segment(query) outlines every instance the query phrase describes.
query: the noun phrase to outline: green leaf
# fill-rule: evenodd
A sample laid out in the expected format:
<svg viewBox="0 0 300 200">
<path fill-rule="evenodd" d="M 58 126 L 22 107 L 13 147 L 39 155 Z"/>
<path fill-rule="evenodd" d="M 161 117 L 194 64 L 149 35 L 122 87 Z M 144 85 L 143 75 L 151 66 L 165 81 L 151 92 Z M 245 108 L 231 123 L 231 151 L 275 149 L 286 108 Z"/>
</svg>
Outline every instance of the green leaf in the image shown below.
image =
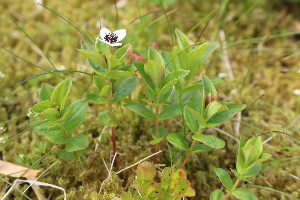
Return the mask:
<svg viewBox="0 0 300 200">
<path fill-rule="evenodd" d="M 101 67 L 103 67 L 105 66 L 100 67 L 102 66 L 100 66 L 95 62 L 89 59 L 88 60 L 88 61 L 92 67 L 95 71 L 96 73 L 101 74 L 105 73 L 106 71 Z M 89 52 L 95 52 L 95 45 L 90 44 L 86 43 L 82 43 L 81 47 L 83 51 L 84 50 L 89 50 Z M 96 52 L 100 53 L 98 52 L 102 52 L 99 50 L 97 51 Z"/>
<path fill-rule="evenodd" d="M 158 120 L 164 120 L 176 117 L 179 113 L 181 113 L 180 103 L 176 103 L 174 104 L 173 104 L 167 107 L 162 111 L 159 114 Z"/>
<path fill-rule="evenodd" d="M 205 120 L 202 115 L 195 110 L 191 108 L 187 107 L 189 106 L 184 106 L 187 108 L 194 118 L 195 119 L 198 121 L 201 126 L 201 127 L 205 128 L 206 127 L 206 123 Z"/>
<path fill-rule="evenodd" d="M 165 104 L 167 103 L 166 101 L 170 96 L 173 91 L 173 87 L 170 87 L 170 88 L 162 93 L 161 92 L 163 89 L 164 91 L 164 88 L 160 91 L 158 95 L 159 95 L 158 98 L 158 103 L 163 104 L 167 105 Z M 151 91 L 150 89 L 149 91 Z M 175 101 L 174 103 L 176 103 Z"/>
<path fill-rule="evenodd" d="M 87 50 L 77 49 L 78 51 L 79 52 L 87 58 L 94 62 L 99 66 L 97 67 L 96 67 L 92 65 L 93 69 L 97 72 L 99 73 L 103 73 L 103 69 L 107 69 L 107 65 L 105 60 L 102 54 L 95 52 L 94 52 Z"/>
<path fill-rule="evenodd" d="M 187 47 L 191 45 L 190 44 L 189 40 L 185 34 L 178 29 L 175 29 L 175 33 L 177 37 L 177 41 L 180 48 L 180 49 L 184 49 L 185 52 L 189 52 L 193 49 L 191 47 Z"/>
<path fill-rule="evenodd" d="M 123 58 L 129 49 L 130 45 L 130 43 L 129 43 L 125 45 L 116 50 L 115 55 L 116 55 L 116 59 L 117 58 L 120 60 Z"/>
<path fill-rule="evenodd" d="M 102 89 L 100 93 L 100 97 L 107 98 L 109 94 L 110 90 L 110 85 L 105 85 Z"/>
<path fill-rule="evenodd" d="M 134 200 L 132 196 L 130 194 L 126 193 L 122 193 L 121 196 L 121 200 Z"/>
<path fill-rule="evenodd" d="M 110 45 L 100 41 L 97 39 L 96 38 L 95 44 L 95 48 L 96 52 L 104 54 L 104 55 L 109 54 L 110 50 Z M 97 37 L 100 38 L 100 37 L 101 36 Z"/>
<path fill-rule="evenodd" d="M 183 79 L 188 80 L 189 80 L 193 78 L 198 71 L 197 62 L 196 58 L 195 58 L 184 51 L 182 51 L 177 47 L 173 47 L 172 51 L 173 61 L 175 65 L 176 69 L 190 70 L 189 71 L 191 72 Z"/>
<path fill-rule="evenodd" d="M 167 189 L 170 187 L 171 179 L 172 174 L 173 176 L 174 170 L 170 167 L 165 167 L 162 172 L 161 177 L 161 187 L 165 189 Z"/>
<path fill-rule="evenodd" d="M 258 200 L 258 198 L 252 193 L 246 190 L 242 189 L 235 189 L 232 193 L 234 196 L 240 199 L 245 200 Z"/>
<path fill-rule="evenodd" d="M 146 83 L 153 93 L 155 93 L 155 89 L 153 84 L 150 78 L 146 73 L 144 69 L 144 65 L 145 63 L 137 61 L 133 61 L 133 65 L 135 66 L 139 73 Z"/>
<path fill-rule="evenodd" d="M 254 163 L 255 161 L 259 159 L 259 155 L 257 149 L 256 151 L 255 145 L 249 144 L 251 145 L 246 146 L 242 148 L 242 154 L 244 158 L 245 163 L 245 167 L 247 167 Z"/>
<path fill-rule="evenodd" d="M 194 83 L 193 84 L 186 87 L 182 88 L 181 93 L 190 92 L 188 91 L 202 90 L 203 88 L 202 80 L 198 81 Z M 216 77 L 209 77 L 209 79 L 214 83 L 212 84 L 217 85 L 223 82 L 225 82 L 221 79 Z"/>
<path fill-rule="evenodd" d="M 213 191 L 210 196 L 210 200 L 222 200 L 225 196 L 224 192 L 221 190 L 217 189 Z"/>
<path fill-rule="evenodd" d="M 113 54 L 110 54 L 106 55 L 107 62 L 109 71 L 113 70 L 118 66 L 122 64 L 120 60 L 114 55 Z"/>
<path fill-rule="evenodd" d="M 149 140 L 149 144 L 153 145 L 157 144 L 162 141 L 165 137 L 160 137 L 155 139 L 154 139 L 150 141 Z"/>
<path fill-rule="evenodd" d="M 173 134 L 169 134 L 166 138 L 167 140 L 175 146 L 187 152 L 189 152 L 189 144 L 186 138 L 181 135 L 182 134 L 176 133 L 171 133 Z"/>
<path fill-rule="evenodd" d="M 157 62 L 152 60 L 149 60 L 144 66 L 145 73 L 149 76 L 155 89 L 155 91 L 157 94 L 160 90 L 162 86 L 164 79 L 165 74 L 165 70 L 163 66 Z"/>
<path fill-rule="evenodd" d="M 63 115 L 63 116 L 58 119 L 50 124 L 49 123 L 49 127 L 58 126 L 59 124 L 59 126 L 63 125 L 64 121 L 65 121 L 70 118 L 73 114 L 73 111 L 71 110 L 67 110 Z"/>
<path fill-rule="evenodd" d="M 269 157 L 270 159 L 272 155 L 266 153 L 262 153 L 261 157 L 259 157 L 261 158 L 257 160 L 247 168 L 246 167 L 246 171 L 247 169 L 252 167 L 265 161 L 269 159 Z"/>
<path fill-rule="evenodd" d="M 219 149 L 224 147 L 225 145 L 225 141 L 223 141 L 223 140 L 211 135 L 197 134 L 192 136 L 192 139 L 199 141 L 213 148 Z"/>
<path fill-rule="evenodd" d="M 75 156 L 73 152 L 69 152 L 64 149 L 61 149 L 55 152 L 61 157 L 67 160 L 75 160 L 79 158 Z M 76 152 L 78 156 L 82 156 L 85 150 L 85 149 L 77 151 Z"/>
<path fill-rule="evenodd" d="M 142 105 L 134 103 L 132 103 L 124 105 L 129 109 L 141 116 L 151 120 L 156 120 L 156 117 L 154 113 L 149 109 Z"/>
<path fill-rule="evenodd" d="M 87 95 L 86 93 L 86 98 L 90 101 L 95 104 L 108 104 L 113 102 L 108 102 L 106 98 L 100 97 L 99 94 L 93 93 L 88 93 Z"/>
<path fill-rule="evenodd" d="M 169 104 L 164 104 L 155 102 L 150 100 L 142 99 L 141 100 L 145 102 L 150 106 L 152 107 L 156 107 L 165 106 Z"/>
<path fill-rule="evenodd" d="M 242 110 L 247 106 L 243 104 L 232 104 L 228 107 L 229 104 L 222 103 L 228 108 L 228 110 L 220 112 L 212 116 L 207 122 L 207 123 L 206 127 L 208 128 L 217 126 L 223 123 L 231 118 L 237 113 Z"/>
<path fill-rule="evenodd" d="M 219 112 L 227 110 L 226 106 L 216 101 L 211 101 L 213 102 L 210 102 L 207 106 L 205 110 L 204 117 L 205 115 L 205 120 L 207 121 L 214 115 Z"/>
<path fill-rule="evenodd" d="M 54 90 L 54 87 L 46 83 L 42 83 L 42 84 L 39 96 L 39 102 L 46 101 L 46 100 L 50 100 L 51 98 L 51 96 Z"/>
<path fill-rule="evenodd" d="M 101 91 L 104 86 L 108 84 L 107 83 L 104 78 L 103 78 L 99 76 L 93 76 L 93 81 L 99 91 Z"/>
<path fill-rule="evenodd" d="M 60 118 L 60 114 L 57 109 L 53 108 L 48 108 L 41 113 L 44 117 L 52 122 L 53 122 L 59 119 Z"/>
<path fill-rule="evenodd" d="M 117 80 L 117 79 L 121 79 L 132 76 L 136 73 L 134 72 L 130 72 L 119 70 L 115 70 L 108 72 L 104 75 L 105 77 Z"/>
<path fill-rule="evenodd" d="M 51 101 L 47 100 L 45 101 L 43 101 L 36 104 L 31 108 L 31 111 L 36 113 L 40 113 L 49 108 L 52 108 L 53 103 Z"/>
<path fill-rule="evenodd" d="M 186 104 L 189 107 L 195 110 L 202 115 L 203 115 L 203 103 L 201 99 L 200 101 L 201 97 L 199 99 L 197 96 L 193 95 L 194 96 L 191 96 Z"/>
<path fill-rule="evenodd" d="M 118 86 L 115 90 L 113 94 L 112 102 L 116 102 L 124 98 L 130 94 L 134 91 L 138 84 L 138 78 L 137 76 L 133 76 L 131 77 L 125 78 Z"/>
<path fill-rule="evenodd" d="M 66 151 L 71 152 L 87 148 L 89 143 L 88 137 L 86 135 L 82 134 L 78 134 L 78 135 L 73 136 L 68 142 L 66 145 Z"/>
<path fill-rule="evenodd" d="M 53 92 L 51 97 L 51 101 L 58 104 L 59 107 L 60 105 L 60 110 L 64 110 L 63 109 L 65 102 L 65 100 L 71 88 L 72 83 L 71 78 L 68 78 L 58 84 L 55 88 Z"/>
<path fill-rule="evenodd" d="M 195 134 L 197 133 L 200 128 L 200 124 L 195 118 L 186 106 L 184 108 L 184 113 L 183 111 L 185 121 L 190 130 Z"/>
<path fill-rule="evenodd" d="M 255 145 L 257 151 L 259 155 L 261 155 L 263 151 L 263 145 L 262 140 L 260 136 L 255 137 L 251 138 L 246 142 L 245 146 L 247 146 L 251 144 Z"/>
<path fill-rule="evenodd" d="M 213 149 L 209 146 L 204 144 L 196 144 L 194 147 L 193 151 L 191 152 L 196 153 L 204 151 Z"/>
<path fill-rule="evenodd" d="M 246 169 L 244 173 L 242 175 L 246 178 L 254 177 L 254 176 L 258 175 L 262 167 L 262 164 L 260 163 L 256 165 L 254 165 Z"/>
<path fill-rule="evenodd" d="M 250 181 L 245 177 L 238 172 L 232 169 L 230 169 L 234 174 L 236 177 L 244 181 L 246 181 L 250 183 L 252 182 Z"/>
<path fill-rule="evenodd" d="M 233 187 L 233 183 L 231 178 L 227 172 L 221 168 L 214 168 L 214 170 L 224 187 L 229 191 L 231 191 L 232 187 Z"/>
<path fill-rule="evenodd" d="M 159 92 L 158 95 L 159 96 L 167 90 L 173 86 L 181 79 L 189 74 L 189 70 L 174 70 L 165 77 L 162 88 Z"/>
<path fill-rule="evenodd" d="M 237 171 L 240 173 L 242 173 L 242 171 L 246 168 L 245 163 L 245 162 L 242 152 L 242 148 L 244 147 L 245 143 L 246 143 L 244 138 L 241 138 L 240 141 L 238 152 L 236 166 Z"/>
<path fill-rule="evenodd" d="M 159 63 L 160 65 L 164 67 L 165 66 L 165 62 L 162 56 L 157 50 L 152 47 L 149 47 L 148 54 L 148 62 L 151 61 L 155 61 Z"/>
<path fill-rule="evenodd" d="M 88 106 L 88 103 L 86 99 L 81 99 L 74 102 L 68 106 L 67 110 L 69 110 L 73 111 L 73 115 L 71 117 L 64 121 L 64 127 L 67 131 L 71 131 L 74 130 L 80 126 L 84 120 L 84 118 L 85 118 Z"/>
<path fill-rule="evenodd" d="M 207 76 L 203 74 L 202 77 L 203 87 L 205 96 L 212 95 L 210 96 L 214 96 L 216 93 L 216 91 L 215 87 L 213 83 Z"/>
<path fill-rule="evenodd" d="M 179 69 L 177 70 L 175 70 L 169 73 L 165 78 L 163 84 L 163 86 L 165 86 L 170 82 L 176 80 L 181 79 L 187 75 L 188 75 L 190 71 L 189 70 L 185 70 Z"/>
<path fill-rule="evenodd" d="M 98 116 L 100 121 L 103 125 L 107 125 L 110 120 L 109 112 L 110 111 L 106 110 L 102 112 L 99 112 Z"/>
<path fill-rule="evenodd" d="M 197 62 L 198 66 L 198 69 L 200 69 L 200 68 L 204 62 L 213 51 L 218 47 L 218 43 L 205 43 L 201 45 L 196 49 L 191 51 L 189 54 L 195 58 L 199 59 L 198 60 Z"/>
<path fill-rule="evenodd" d="M 43 135 L 51 142 L 55 144 L 65 144 L 67 141 L 64 135 L 64 133 L 60 126 L 49 127 L 48 125 L 52 122 L 45 120 L 47 121 L 36 121 L 30 124 L 30 127 L 34 127 L 32 129 L 36 132 Z"/>
</svg>

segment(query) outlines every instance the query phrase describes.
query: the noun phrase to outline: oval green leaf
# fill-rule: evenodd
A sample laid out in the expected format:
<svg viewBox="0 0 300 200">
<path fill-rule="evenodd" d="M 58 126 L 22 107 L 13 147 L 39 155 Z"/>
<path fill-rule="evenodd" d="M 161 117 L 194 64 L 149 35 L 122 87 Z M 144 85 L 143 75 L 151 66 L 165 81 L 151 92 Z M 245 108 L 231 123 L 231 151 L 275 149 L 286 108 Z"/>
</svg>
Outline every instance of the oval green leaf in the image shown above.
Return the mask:
<svg viewBox="0 0 300 200">
<path fill-rule="evenodd" d="M 53 101 L 45 100 L 47 101 L 43 101 L 36 104 L 31 108 L 31 111 L 36 113 L 40 113 L 49 108 L 52 108 L 53 103 L 51 102 Z"/>
<path fill-rule="evenodd" d="M 228 110 L 220 112 L 212 116 L 207 122 L 207 123 L 206 127 L 208 128 L 217 126 L 223 123 L 231 118 L 237 113 L 242 110 L 247 106 L 243 104 L 230 104 L 232 105 L 228 107 L 225 103 L 224 105 L 228 108 Z"/>
<path fill-rule="evenodd" d="M 69 152 L 71 152 L 79 150 L 84 149 L 88 146 L 89 142 L 88 138 L 87 136 L 83 134 L 78 134 L 80 135 L 76 135 L 71 138 L 66 145 L 66 146 L 65 150 Z"/>
<path fill-rule="evenodd" d="M 178 133 L 171 133 L 173 134 L 169 134 L 166 138 L 167 140 L 175 146 L 187 152 L 189 152 L 189 144 L 186 138 L 181 135 Z"/>
<path fill-rule="evenodd" d="M 213 191 L 210 196 L 210 200 L 222 200 L 225 196 L 224 192 L 218 189 L 217 189 Z"/>
<path fill-rule="evenodd" d="M 115 53 L 115 54 L 118 59 L 122 59 L 125 55 L 129 49 L 130 45 L 130 43 L 127 44 L 118 49 Z"/>
<path fill-rule="evenodd" d="M 167 107 L 161 112 L 160 113 L 158 119 L 159 120 L 164 120 L 176 117 L 180 112 L 181 114 L 181 110 L 180 103 L 176 103 L 174 104 L 173 104 Z"/>
<path fill-rule="evenodd" d="M 192 136 L 192 139 L 199 141 L 213 148 L 219 149 L 224 147 L 225 145 L 225 141 L 223 141 L 223 140 L 211 135 L 197 134 Z"/>
<path fill-rule="evenodd" d="M 51 101 L 54 103 L 56 103 L 62 108 L 64 103 L 63 102 L 65 101 L 66 97 L 68 94 L 71 88 L 72 83 L 71 78 L 68 78 L 58 84 L 55 88 L 53 92 L 51 97 Z"/>
<path fill-rule="evenodd" d="M 149 109 L 146 107 L 142 105 L 134 103 L 132 103 L 124 105 L 129 109 L 141 116 L 151 120 L 155 120 L 156 118 L 155 114 Z"/>
<path fill-rule="evenodd" d="M 229 191 L 231 191 L 232 187 L 233 187 L 233 183 L 231 178 L 227 172 L 221 168 L 215 168 L 214 170 L 221 182 L 225 188 Z"/>
<path fill-rule="evenodd" d="M 84 118 L 85 118 L 88 106 L 88 103 L 86 99 L 81 99 L 72 103 L 67 109 L 73 111 L 73 115 L 69 118 L 65 120 L 64 124 L 64 128 L 68 131 L 70 131 L 74 130 L 80 126 L 84 120 Z"/>
<path fill-rule="evenodd" d="M 67 141 L 64 135 L 64 133 L 61 127 L 59 126 L 57 126 L 49 127 L 50 121 L 46 120 L 47 121 L 36 121 L 30 124 L 30 127 L 34 127 L 32 129 L 36 132 L 43 135 L 51 142 L 55 144 L 65 144 Z"/>
<path fill-rule="evenodd" d="M 116 102 L 124 98 L 130 94 L 134 91 L 138 84 L 138 78 L 137 76 L 133 76 L 131 77 L 125 78 L 117 87 L 114 92 L 112 100 L 114 102 Z"/>
<path fill-rule="evenodd" d="M 238 189 L 234 190 L 232 194 L 236 197 L 243 200 L 258 200 L 258 198 L 252 193 L 246 190 L 242 189 Z"/>
<path fill-rule="evenodd" d="M 157 61 L 160 65 L 164 67 L 165 66 L 165 62 L 162 56 L 157 50 L 152 47 L 149 47 L 148 54 L 148 61 L 153 60 L 153 61 Z"/>
<path fill-rule="evenodd" d="M 42 84 L 39 96 L 39 102 L 49 100 L 51 99 L 51 96 L 54 90 L 54 87 L 46 83 L 42 83 Z"/>
</svg>

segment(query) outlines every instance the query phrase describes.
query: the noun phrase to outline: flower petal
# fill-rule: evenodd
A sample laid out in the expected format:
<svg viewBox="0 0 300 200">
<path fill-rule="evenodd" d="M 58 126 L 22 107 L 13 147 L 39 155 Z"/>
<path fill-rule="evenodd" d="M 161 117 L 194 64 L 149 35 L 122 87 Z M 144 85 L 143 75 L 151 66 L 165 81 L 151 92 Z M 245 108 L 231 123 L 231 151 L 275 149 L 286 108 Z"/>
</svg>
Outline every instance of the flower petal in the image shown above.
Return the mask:
<svg viewBox="0 0 300 200">
<path fill-rule="evenodd" d="M 112 44 L 102 39 L 98 38 L 95 38 L 102 42 L 110 45 Z"/>
<path fill-rule="evenodd" d="M 108 45 L 112 46 L 121 46 L 123 44 L 121 43 L 112 43 Z"/>
<path fill-rule="evenodd" d="M 114 32 L 118 37 L 117 42 L 122 40 L 126 35 L 126 29 L 122 29 L 118 30 L 114 31 Z"/>
<path fill-rule="evenodd" d="M 103 40 L 106 35 L 111 33 L 111 31 L 106 28 L 101 28 L 100 33 L 101 38 L 102 38 Z"/>
</svg>

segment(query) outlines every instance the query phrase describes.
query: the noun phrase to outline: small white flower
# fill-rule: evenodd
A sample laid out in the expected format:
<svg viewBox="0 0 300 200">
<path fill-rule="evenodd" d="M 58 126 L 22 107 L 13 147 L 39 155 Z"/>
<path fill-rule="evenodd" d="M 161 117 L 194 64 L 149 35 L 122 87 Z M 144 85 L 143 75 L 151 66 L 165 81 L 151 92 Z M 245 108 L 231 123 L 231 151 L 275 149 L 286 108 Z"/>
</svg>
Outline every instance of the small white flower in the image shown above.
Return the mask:
<svg viewBox="0 0 300 200">
<path fill-rule="evenodd" d="M 293 93 L 298 96 L 299 94 L 300 96 L 300 89 L 294 89 Z"/>
<path fill-rule="evenodd" d="M 100 33 L 100 37 L 102 38 L 95 38 L 98 39 L 100 41 L 110 45 L 111 46 L 120 46 L 123 44 L 121 43 L 116 43 L 122 40 L 126 35 L 126 30 L 124 29 L 117 30 L 112 33 L 111 31 L 106 28 L 101 28 Z"/>
</svg>

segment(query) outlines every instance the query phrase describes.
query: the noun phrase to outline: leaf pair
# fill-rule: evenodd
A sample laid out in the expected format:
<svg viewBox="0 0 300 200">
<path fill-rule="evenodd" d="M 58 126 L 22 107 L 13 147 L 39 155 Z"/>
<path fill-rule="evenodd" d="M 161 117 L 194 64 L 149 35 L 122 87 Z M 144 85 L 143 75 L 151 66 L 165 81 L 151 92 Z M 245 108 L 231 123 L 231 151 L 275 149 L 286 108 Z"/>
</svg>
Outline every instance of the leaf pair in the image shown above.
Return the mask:
<svg viewBox="0 0 300 200">
<path fill-rule="evenodd" d="M 39 97 L 40 102 L 35 105 L 31 110 L 33 112 L 38 113 L 44 116 L 45 120 L 36 121 L 30 124 L 34 131 L 45 136 L 50 142 L 57 144 L 66 144 L 65 152 L 71 152 L 83 149 L 88 146 L 88 140 L 87 136 L 82 134 L 74 136 L 72 135 L 72 131 L 78 128 L 83 122 L 87 112 L 88 104 L 87 99 L 81 99 L 76 101 L 72 103 L 66 108 L 66 98 L 71 88 L 72 83 L 71 78 L 67 78 L 56 86 L 55 88 L 47 84 L 42 85 Z"/>
<path fill-rule="evenodd" d="M 196 195 L 195 190 L 191 187 L 191 183 L 187 178 L 187 173 L 183 169 L 179 169 L 175 173 L 172 168 L 168 167 L 163 170 L 161 176 L 161 182 L 159 183 L 154 181 L 154 176 L 155 178 L 156 171 L 154 167 L 151 163 L 147 162 L 143 162 L 137 167 L 136 174 L 136 180 L 134 180 L 133 185 L 138 192 L 135 193 L 134 199 L 157 199 L 157 200 L 162 198 L 166 200 L 179 200 L 183 197 L 192 197 Z M 124 192 L 121 197 L 122 200 L 133 200 L 132 196 Z"/>
<path fill-rule="evenodd" d="M 271 157 L 271 155 L 263 152 L 263 146 L 262 141 L 260 136 L 249 139 L 246 143 L 244 139 L 241 139 L 238 154 L 236 166 L 238 171 L 231 169 L 235 176 L 239 179 L 250 182 L 247 178 L 254 177 L 260 172 L 261 168 L 261 163 L 265 161 Z M 231 178 L 229 174 L 224 170 L 220 168 L 215 168 L 216 173 L 221 182 L 228 192 L 232 193 L 236 197 L 240 199 L 247 200 L 258 200 L 258 198 L 252 193 L 244 189 L 235 188 L 237 185 L 233 183 Z M 221 190 L 216 190 L 210 195 L 210 200 L 222 200 L 225 195 Z"/>
</svg>

